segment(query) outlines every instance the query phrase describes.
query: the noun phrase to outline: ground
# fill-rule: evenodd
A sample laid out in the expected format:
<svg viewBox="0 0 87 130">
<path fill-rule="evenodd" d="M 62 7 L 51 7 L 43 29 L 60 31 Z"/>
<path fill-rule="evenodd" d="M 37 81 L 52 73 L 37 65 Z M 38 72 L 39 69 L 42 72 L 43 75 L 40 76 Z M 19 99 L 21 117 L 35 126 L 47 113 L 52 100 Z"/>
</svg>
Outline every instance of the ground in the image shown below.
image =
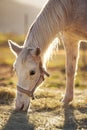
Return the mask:
<svg viewBox="0 0 87 130">
<path fill-rule="evenodd" d="M 60 103 L 59 98 L 55 97 L 58 95 L 51 95 L 54 97 L 48 97 L 50 96 L 45 97 L 45 94 L 43 97 L 39 97 L 34 100 L 36 101 L 32 101 L 30 111 L 26 113 L 27 112 L 15 112 L 14 109 L 13 104 L 7 105 L 8 104 L 1 105 L 0 110 L 0 128 L 4 130 L 63 130 L 61 129 L 68 130 L 86 130 L 87 128 L 87 103 L 85 103 L 87 98 L 87 97 L 83 98 L 82 96 L 85 92 L 84 91 L 81 95 L 81 92 L 77 92 L 77 96 L 78 97 L 82 99 L 78 101 L 76 99 L 76 102 L 77 103 L 65 106 L 64 106 Z M 52 90 L 50 90 L 49 94 L 52 93 Z M 56 94 L 59 94 L 56 89 Z"/>
<path fill-rule="evenodd" d="M 61 58 L 65 56 L 61 52 L 61 57 L 58 66 L 54 57 L 55 63 L 55 65 L 53 65 L 53 61 L 49 66 L 48 70 L 50 73 L 50 78 L 47 79 L 41 87 L 36 90 L 35 95 L 35 100 L 31 100 L 31 103 L 30 108 L 28 112 L 18 112 L 14 111 L 15 98 L 16 94 L 16 77 L 13 71 L 12 70 L 12 64 L 8 65 L 7 62 L 5 63 L 0 64 L 0 130 L 87 130 L 87 87 L 86 89 L 87 83 L 86 79 L 87 77 L 87 71 L 86 66 L 84 67 L 81 66 L 82 62 L 81 61 L 80 66 L 78 70 L 78 74 L 75 83 L 75 95 L 74 100 L 71 104 L 67 105 L 63 105 L 61 101 L 64 95 L 66 78 L 65 77 L 65 66 L 61 62 Z"/>
</svg>

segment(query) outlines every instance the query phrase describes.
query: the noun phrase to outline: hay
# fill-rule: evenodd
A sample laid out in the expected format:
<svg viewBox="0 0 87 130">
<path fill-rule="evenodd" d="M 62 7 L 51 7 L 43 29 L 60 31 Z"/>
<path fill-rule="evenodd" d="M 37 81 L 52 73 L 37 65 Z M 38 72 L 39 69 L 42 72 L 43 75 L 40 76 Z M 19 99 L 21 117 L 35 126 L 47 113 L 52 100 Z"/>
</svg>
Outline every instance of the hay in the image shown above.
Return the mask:
<svg viewBox="0 0 87 130">
<path fill-rule="evenodd" d="M 0 104 L 5 104 L 9 103 L 14 100 L 16 93 L 15 95 L 15 90 L 10 88 L 4 87 L 0 87 Z"/>
</svg>

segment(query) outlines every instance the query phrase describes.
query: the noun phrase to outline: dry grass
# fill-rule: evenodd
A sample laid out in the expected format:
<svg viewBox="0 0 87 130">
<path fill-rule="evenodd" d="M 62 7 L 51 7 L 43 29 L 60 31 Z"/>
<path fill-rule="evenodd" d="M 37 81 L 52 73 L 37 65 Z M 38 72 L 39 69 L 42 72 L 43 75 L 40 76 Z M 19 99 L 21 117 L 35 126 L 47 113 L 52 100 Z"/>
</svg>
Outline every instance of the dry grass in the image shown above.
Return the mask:
<svg viewBox="0 0 87 130">
<path fill-rule="evenodd" d="M 16 93 L 15 95 L 15 90 L 14 90 L 10 88 L 5 87 L 4 89 L 4 87 L 0 87 L 0 104 L 5 104 L 10 102 L 14 100 Z"/>
<path fill-rule="evenodd" d="M 24 112 L 15 112 L 13 107 L 14 105 L 15 104 L 7 105 L 3 104 L 0 108 L 0 125 L 1 129 L 6 130 L 22 130 L 20 129 L 27 130 L 62 130 L 60 129 L 69 130 L 79 130 L 83 129 L 83 130 L 87 129 L 87 98 L 86 94 L 87 90 L 82 92 L 80 90 L 76 89 L 76 91 L 75 96 L 77 97 L 73 103 L 69 105 L 65 106 L 60 102 L 61 97 L 64 92 L 64 90 L 60 89 L 55 89 L 51 88 L 50 90 L 47 88 L 44 89 L 42 88 L 35 93 L 36 98 L 33 101 L 32 99 L 30 109 L 28 113 Z M 80 99 L 82 100 L 78 100 L 78 98 Z"/>
</svg>

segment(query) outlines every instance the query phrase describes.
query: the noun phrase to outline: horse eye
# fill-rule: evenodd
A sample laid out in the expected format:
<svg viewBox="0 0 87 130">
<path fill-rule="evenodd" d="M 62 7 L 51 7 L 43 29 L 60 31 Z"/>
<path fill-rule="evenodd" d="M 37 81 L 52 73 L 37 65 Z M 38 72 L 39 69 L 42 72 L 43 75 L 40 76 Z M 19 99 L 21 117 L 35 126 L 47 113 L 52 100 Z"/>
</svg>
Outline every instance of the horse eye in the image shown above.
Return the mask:
<svg viewBox="0 0 87 130">
<path fill-rule="evenodd" d="M 31 70 L 30 73 L 30 75 L 35 75 L 35 71 L 33 70 Z"/>
</svg>

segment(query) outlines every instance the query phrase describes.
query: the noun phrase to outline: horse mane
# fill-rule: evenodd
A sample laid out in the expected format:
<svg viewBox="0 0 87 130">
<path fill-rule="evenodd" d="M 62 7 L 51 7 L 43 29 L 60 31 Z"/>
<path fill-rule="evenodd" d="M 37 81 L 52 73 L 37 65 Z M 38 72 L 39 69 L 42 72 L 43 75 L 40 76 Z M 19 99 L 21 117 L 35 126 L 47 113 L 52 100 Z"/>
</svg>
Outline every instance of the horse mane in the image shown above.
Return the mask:
<svg viewBox="0 0 87 130">
<path fill-rule="evenodd" d="M 26 38 L 24 43 L 24 47 L 30 48 L 34 48 L 39 47 L 41 49 L 42 55 L 46 54 L 45 59 L 46 62 L 47 60 L 50 55 L 50 52 L 52 55 L 52 51 L 54 47 L 55 45 L 56 47 L 56 44 L 52 44 L 52 45 L 49 43 L 53 43 L 51 42 L 58 36 L 59 41 L 61 39 L 60 37 L 60 33 L 63 32 L 64 28 L 67 23 L 68 25 L 71 20 L 71 16 L 70 18 L 72 11 L 71 13 L 73 2 L 75 0 L 49 0 L 48 2 L 43 8 L 31 26 L 29 30 Z M 48 52 L 48 57 L 46 52 L 46 51 Z M 51 45 L 50 47 L 49 44 Z"/>
</svg>

